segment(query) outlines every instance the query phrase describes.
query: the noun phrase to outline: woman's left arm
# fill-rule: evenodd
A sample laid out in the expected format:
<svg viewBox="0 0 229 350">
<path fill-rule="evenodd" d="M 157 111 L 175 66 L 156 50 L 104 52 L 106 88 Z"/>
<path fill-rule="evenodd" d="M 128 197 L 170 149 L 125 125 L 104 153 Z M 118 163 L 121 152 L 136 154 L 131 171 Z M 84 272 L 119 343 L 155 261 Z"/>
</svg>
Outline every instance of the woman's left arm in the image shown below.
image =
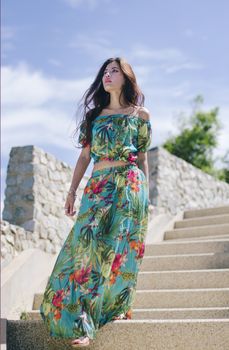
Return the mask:
<svg viewBox="0 0 229 350">
<path fill-rule="evenodd" d="M 148 195 L 149 193 L 149 172 L 148 159 L 147 152 L 149 148 L 151 141 L 152 135 L 152 131 L 150 121 L 150 113 L 148 109 L 144 107 L 141 107 L 138 113 L 140 118 L 144 120 L 146 122 L 141 123 L 140 130 L 139 128 L 138 143 L 138 153 L 137 164 L 140 169 L 144 172 L 146 178 L 148 190 Z"/>
<path fill-rule="evenodd" d="M 148 168 L 149 170 L 148 163 L 147 152 L 138 152 L 138 156 L 137 163 L 138 167 L 143 171 L 146 177 L 147 181 L 147 183 L 149 183 L 149 179 Z"/>
<path fill-rule="evenodd" d="M 141 169 L 144 173 L 146 178 L 147 186 L 147 190 L 148 202 L 149 200 L 149 180 L 148 169 L 148 165 L 147 152 L 138 152 L 138 157 L 137 164 L 140 170 Z"/>
</svg>

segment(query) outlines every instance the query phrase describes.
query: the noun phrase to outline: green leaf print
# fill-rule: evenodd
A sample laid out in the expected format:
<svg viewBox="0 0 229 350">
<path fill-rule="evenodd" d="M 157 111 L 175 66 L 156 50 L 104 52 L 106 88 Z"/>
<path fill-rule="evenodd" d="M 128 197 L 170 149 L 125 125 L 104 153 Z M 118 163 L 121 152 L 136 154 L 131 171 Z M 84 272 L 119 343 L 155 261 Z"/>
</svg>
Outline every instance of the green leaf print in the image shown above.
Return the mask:
<svg viewBox="0 0 229 350">
<path fill-rule="evenodd" d="M 45 303 L 48 302 L 46 303 L 51 303 L 52 300 L 54 295 L 55 295 L 55 291 L 51 288 L 51 285 L 50 287 L 46 287 L 46 290 L 44 294 L 44 298 L 43 299 Z"/>
<path fill-rule="evenodd" d="M 115 251 L 109 246 L 105 246 L 107 245 L 100 242 L 100 246 L 99 244 L 96 253 L 99 264 L 101 267 L 101 273 L 104 278 L 108 278 L 110 273 L 111 267 L 111 265 L 115 257 Z"/>
<path fill-rule="evenodd" d="M 91 273 L 91 277 L 94 284 L 100 284 L 101 276 L 100 272 L 98 271 L 92 270 Z"/>
<path fill-rule="evenodd" d="M 53 289 L 47 285 L 43 298 L 41 305 L 42 305 L 43 311 L 44 314 L 47 315 L 51 312 L 52 306 L 52 301 L 54 294 L 55 296 L 55 291 L 51 290 Z"/>
<path fill-rule="evenodd" d="M 63 333 L 66 337 L 70 337 L 71 335 L 71 330 L 67 327 L 62 324 L 60 326 L 59 322 L 54 320 L 53 325 L 53 332 L 57 335 L 56 338 L 59 339 L 60 337 L 62 341 L 63 339 Z"/>
<path fill-rule="evenodd" d="M 119 295 L 118 293 L 118 296 L 114 299 L 116 300 L 116 304 L 120 305 L 123 304 L 124 301 L 128 302 L 127 301 L 130 296 L 130 289 L 131 288 L 127 287 L 126 288 L 125 287 Z"/>
<path fill-rule="evenodd" d="M 88 226 L 83 226 L 80 232 L 79 240 L 83 246 L 83 247 L 87 247 L 89 246 L 91 241 L 93 238 L 93 231 L 90 225 L 86 225 Z"/>
<path fill-rule="evenodd" d="M 100 136 L 101 140 L 102 143 L 103 141 L 103 144 L 107 142 L 112 142 L 112 138 L 111 137 L 110 132 L 106 124 L 99 126 L 97 130 L 97 135 Z"/>
<path fill-rule="evenodd" d="M 82 336 L 82 334 L 83 334 L 81 329 L 79 329 L 76 325 L 76 328 L 73 328 L 73 330 L 74 338 L 78 338 Z"/>
<path fill-rule="evenodd" d="M 80 222 L 84 222 L 84 219 L 85 221 L 88 217 L 89 216 L 89 212 L 90 210 L 89 209 L 87 210 L 83 213 L 80 213 L 80 210 L 78 213 L 77 220 L 80 224 Z"/>
<path fill-rule="evenodd" d="M 122 188 L 126 186 L 126 178 L 122 175 L 117 174 L 116 177 L 116 183 L 118 188 Z"/>
<path fill-rule="evenodd" d="M 122 278 L 125 280 L 135 280 L 136 276 L 136 274 L 131 272 L 122 272 Z"/>
<path fill-rule="evenodd" d="M 108 254 L 110 255 L 106 257 L 106 260 L 103 260 L 101 268 L 101 272 L 104 277 L 107 278 L 109 277 L 111 269 L 111 265 L 115 257 L 115 252 L 113 251 Z"/>
<path fill-rule="evenodd" d="M 65 308 L 71 313 L 74 313 L 78 311 L 80 311 L 78 310 L 82 307 L 80 305 L 76 303 L 76 304 L 71 303 L 66 305 L 65 304 Z"/>
<path fill-rule="evenodd" d="M 51 311 L 51 306 L 49 302 L 45 303 L 47 302 L 43 302 L 42 306 L 44 315 L 48 315 Z"/>
<path fill-rule="evenodd" d="M 101 231 L 102 236 L 106 237 L 105 236 L 109 231 L 111 225 L 114 220 L 111 210 L 107 210 L 104 214 L 99 223 L 98 227 Z"/>
<path fill-rule="evenodd" d="M 99 319 L 101 314 L 101 306 L 100 308 L 101 302 L 101 298 L 100 296 L 96 296 L 91 302 L 90 307 L 90 314 L 94 324 L 97 325 Z"/>
<path fill-rule="evenodd" d="M 146 152 L 147 151 L 149 146 L 150 146 L 152 136 L 152 132 L 151 125 L 149 121 L 145 122 L 140 119 L 138 120 L 142 122 L 139 128 L 138 139 L 138 150 L 144 152 Z"/>
<path fill-rule="evenodd" d="M 62 254 L 60 255 L 59 255 L 52 272 L 51 277 L 52 275 L 52 280 L 56 280 L 54 279 L 59 278 L 59 276 L 63 271 L 64 268 L 67 271 L 72 265 L 72 258 L 63 254 Z"/>
</svg>

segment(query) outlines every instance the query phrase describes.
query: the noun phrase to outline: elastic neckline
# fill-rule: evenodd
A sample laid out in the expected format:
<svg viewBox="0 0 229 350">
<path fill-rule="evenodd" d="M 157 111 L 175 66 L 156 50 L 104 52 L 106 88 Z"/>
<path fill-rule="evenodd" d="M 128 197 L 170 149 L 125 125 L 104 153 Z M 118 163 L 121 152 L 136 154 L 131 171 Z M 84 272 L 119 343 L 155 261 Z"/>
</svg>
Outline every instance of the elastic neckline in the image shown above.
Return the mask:
<svg viewBox="0 0 229 350">
<path fill-rule="evenodd" d="M 146 120 L 141 117 L 138 115 L 134 115 L 122 113 L 116 113 L 118 114 L 114 114 L 102 115 L 98 116 L 92 121 L 95 121 L 101 118 L 112 116 L 111 117 L 121 116 L 121 115 L 129 117 L 136 118 L 144 122 L 146 122 L 150 123 L 150 120 Z"/>
</svg>

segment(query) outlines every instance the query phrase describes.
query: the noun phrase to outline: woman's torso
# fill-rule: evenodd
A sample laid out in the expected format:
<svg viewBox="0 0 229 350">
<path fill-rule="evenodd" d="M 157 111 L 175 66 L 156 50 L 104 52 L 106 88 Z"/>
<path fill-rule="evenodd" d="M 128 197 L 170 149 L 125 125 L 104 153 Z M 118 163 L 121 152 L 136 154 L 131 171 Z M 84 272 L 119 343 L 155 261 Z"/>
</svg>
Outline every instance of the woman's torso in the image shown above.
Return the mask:
<svg viewBox="0 0 229 350">
<path fill-rule="evenodd" d="M 130 163 L 124 160 L 99 160 L 94 164 L 93 171 L 100 170 L 98 169 L 103 169 L 109 167 L 124 165 Z M 135 106 L 127 109 L 125 111 L 123 110 L 113 111 L 109 109 L 103 109 L 98 117 L 105 116 L 121 114 L 120 115 L 130 114 L 132 116 L 137 115 L 137 114 L 139 110 L 139 106 Z"/>
<path fill-rule="evenodd" d="M 132 111 L 130 114 L 130 109 L 119 113 L 104 109 L 92 122 L 92 137 L 90 145 L 90 155 L 94 162 L 94 166 L 93 171 L 104 168 L 129 164 L 136 165 L 137 167 L 138 152 L 147 152 L 150 145 L 152 133 L 150 121 L 145 119 L 139 112 L 140 106 L 137 106 L 134 110 L 132 107 Z M 79 139 L 81 144 L 85 145 L 86 140 L 85 127 L 82 127 Z"/>
</svg>

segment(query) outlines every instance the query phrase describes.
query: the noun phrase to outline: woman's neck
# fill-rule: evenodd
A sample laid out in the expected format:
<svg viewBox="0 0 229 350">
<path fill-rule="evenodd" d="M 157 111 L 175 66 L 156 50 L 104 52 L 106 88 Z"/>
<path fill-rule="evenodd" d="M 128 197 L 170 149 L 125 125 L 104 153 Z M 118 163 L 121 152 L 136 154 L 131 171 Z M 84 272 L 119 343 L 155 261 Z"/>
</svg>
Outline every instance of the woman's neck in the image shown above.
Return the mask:
<svg viewBox="0 0 229 350">
<path fill-rule="evenodd" d="M 137 109 L 137 106 L 130 106 L 124 107 L 120 106 L 120 108 L 113 108 L 107 107 L 102 110 L 102 113 L 106 113 L 107 110 L 110 113 L 127 113 L 128 115 L 129 111 L 131 113 Z"/>
</svg>

